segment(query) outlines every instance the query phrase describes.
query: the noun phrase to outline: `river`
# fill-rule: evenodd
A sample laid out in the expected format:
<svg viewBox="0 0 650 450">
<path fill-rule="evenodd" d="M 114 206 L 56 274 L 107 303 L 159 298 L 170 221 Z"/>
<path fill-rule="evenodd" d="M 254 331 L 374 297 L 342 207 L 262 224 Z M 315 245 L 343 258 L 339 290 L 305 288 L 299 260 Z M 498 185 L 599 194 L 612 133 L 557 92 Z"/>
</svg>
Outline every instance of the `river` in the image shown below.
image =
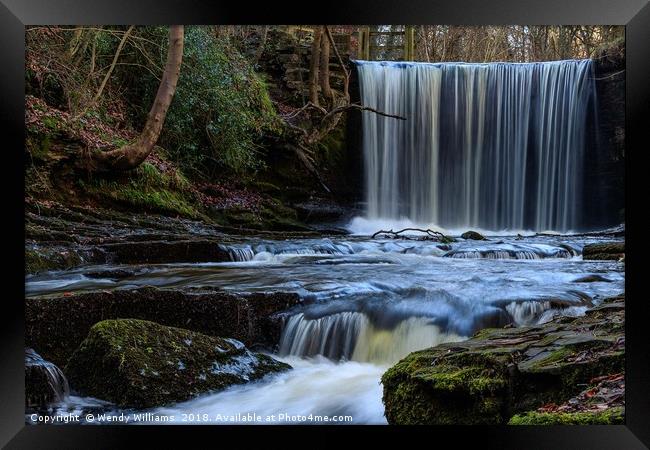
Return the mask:
<svg viewBox="0 0 650 450">
<path fill-rule="evenodd" d="M 556 315 L 582 315 L 589 305 L 624 291 L 624 263 L 615 261 L 584 261 L 581 256 L 582 246 L 605 239 L 596 235 L 550 235 L 491 233 L 486 241 L 458 240 L 449 244 L 430 241 L 395 239 L 372 239 L 365 234 L 292 240 L 272 240 L 248 237 L 229 246 L 232 260 L 224 263 L 90 266 L 65 271 L 40 274 L 26 278 L 27 296 L 100 289 L 127 289 L 148 285 L 164 288 L 216 288 L 238 292 L 275 291 L 298 292 L 304 303 L 285 313 L 283 334 L 273 356 L 291 364 L 294 370 L 181 403 L 147 411 L 157 415 L 207 414 L 224 418 L 215 423 L 246 422 L 246 413 L 275 418 L 274 423 L 323 423 L 307 417 L 338 417 L 342 423 L 384 424 L 380 377 L 386 369 L 410 352 L 443 342 L 463 340 L 482 328 L 509 324 L 517 326 L 546 322 Z M 104 411 L 123 412 L 100 400 L 70 395 L 55 408 L 58 412 Z M 85 273 L 128 268 L 134 274 L 120 279 L 88 277 Z M 592 274 L 601 277 L 589 283 L 575 281 Z M 358 232 L 365 225 L 356 221 L 351 229 Z"/>
</svg>

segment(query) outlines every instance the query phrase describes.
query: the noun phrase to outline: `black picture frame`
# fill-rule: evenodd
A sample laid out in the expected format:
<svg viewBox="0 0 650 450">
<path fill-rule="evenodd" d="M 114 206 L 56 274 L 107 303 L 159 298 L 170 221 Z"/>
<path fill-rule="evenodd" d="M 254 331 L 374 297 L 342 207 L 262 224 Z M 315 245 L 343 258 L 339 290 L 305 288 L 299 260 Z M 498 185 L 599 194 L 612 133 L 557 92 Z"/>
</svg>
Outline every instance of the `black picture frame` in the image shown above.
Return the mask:
<svg viewBox="0 0 650 450">
<path fill-rule="evenodd" d="M 265 433 L 269 442 L 287 432 L 296 433 L 296 427 L 260 427 L 252 431 L 246 426 L 209 427 L 111 426 L 26 426 L 24 414 L 24 238 L 24 109 L 24 26 L 39 24 L 288 24 L 292 23 L 377 24 L 383 23 L 485 25 L 514 24 L 605 24 L 626 26 L 626 238 L 627 243 L 626 292 L 626 425 L 611 426 L 483 427 L 381 427 L 300 427 L 300 433 L 320 432 L 320 444 L 341 445 L 341 433 L 357 432 L 377 434 L 380 439 L 393 438 L 403 443 L 406 437 L 432 443 L 452 442 L 454 446 L 472 443 L 481 448 L 574 448 L 635 449 L 650 446 L 650 347 L 645 329 L 650 319 L 645 303 L 647 299 L 636 295 L 642 280 L 640 236 L 642 211 L 631 199 L 648 189 L 640 184 L 646 167 L 640 160 L 650 141 L 650 3 L 646 0 L 441 0 L 351 0 L 318 4 L 307 2 L 275 2 L 264 5 L 254 2 L 189 0 L 0 0 L 0 51 L 3 60 L 0 69 L 0 121 L 3 125 L 2 144 L 3 155 L 2 190 L 5 233 L 4 270 L 0 356 L 2 364 L 2 389 L 0 413 L 0 443 L 8 448 L 114 448 L 134 442 L 145 434 L 148 446 L 157 441 L 169 446 L 175 436 L 188 444 L 199 434 L 220 446 L 225 444 L 231 433 L 243 434 L 245 439 Z"/>
</svg>

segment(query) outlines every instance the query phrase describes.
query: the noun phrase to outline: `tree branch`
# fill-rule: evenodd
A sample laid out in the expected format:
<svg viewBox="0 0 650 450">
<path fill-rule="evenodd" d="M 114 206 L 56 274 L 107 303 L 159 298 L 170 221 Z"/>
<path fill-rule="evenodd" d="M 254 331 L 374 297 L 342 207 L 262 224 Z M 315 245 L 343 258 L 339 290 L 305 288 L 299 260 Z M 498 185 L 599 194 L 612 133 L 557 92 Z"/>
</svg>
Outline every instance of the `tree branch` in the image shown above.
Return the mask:
<svg viewBox="0 0 650 450">
<path fill-rule="evenodd" d="M 99 99 L 114 69 L 119 58 L 121 52 L 129 36 L 133 30 L 135 26 L 131 25 L 123 36 L 119 44 L 113 59 L 112 63 L 101 84 L 97 92 L 92 101 L 93 104 Z"/>
<path fill-rule="evenodd" d="M 356 109 L 362 111 L 367 111 L 372 112 L 381 116 L 398 119 L 399 120 L 407 120 L 405 117 L 397 115 L 391 114 L 369 107 L 364 106 L 359 104 L 348 104 L 335 108 L 328 113 L 324 116 L 323 120 L 325 120 L 332 116 L 343 112 L 352 109 Z"/>
</svg>

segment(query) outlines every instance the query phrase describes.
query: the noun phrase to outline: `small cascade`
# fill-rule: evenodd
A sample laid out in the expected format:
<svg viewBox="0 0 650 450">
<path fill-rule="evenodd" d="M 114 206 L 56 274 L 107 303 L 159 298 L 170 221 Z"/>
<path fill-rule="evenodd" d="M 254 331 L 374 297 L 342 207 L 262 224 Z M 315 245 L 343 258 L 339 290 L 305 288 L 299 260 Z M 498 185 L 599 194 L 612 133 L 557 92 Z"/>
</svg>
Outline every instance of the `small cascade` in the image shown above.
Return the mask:
<svg viewBox="0 0 650 450">
<path fill-rule="evenodd" d="M 45 360 L 31 348 L 25 348 L 25 401 L 27 407 L 39 407 L 54 403 L 61 402 L 70 392 L 68 381 L 62 371 L 54 364 Z"/>
<path fill-rule="evenodd" d="M 334 360 L 351 358 L 361 330 L 368 327 L 368 319 L 364 314 L 353 312 L 344 312 L 326 316 L 316 319 L 306 319 L 303 313 L 295 314 L 289 318 L 284 328 L 280 342 L 279 349 L 279 355 L 312 356 L 321 355 Z"/>
<path fill-rule="evenodd" d="M 241 246 L 227 246 L 226 249 L 232 262 L 265 261 L 274 261 L 281 262 L 293 256 L 326 255 L 338 255 L 353 254 L 354 252 L 350 245 L 343 243 L 335 243 L 327 240 L 324 242 L 315 242 L 311 245 L 285 243 L 275 245 L 269 244 L 259 244 L 253 247 L 249 245 Z"/>
<path fill-rule="evenodd" d="M 374 325 L 365 314 L 357 312 L 343 312 L 308 320 L 302 312 L 289 318 L 282 333 L 279 352 L 283 357 L 288 355 L 306 357 L 321 355 L 333 360 L 349 360 L 382 364 L 394 363 L 414 351 L 444 343 L 463 340 L 464 338 L 455 334 L 441 332 L 439 327 L 431 323 L 431 319 L 419 317 L 412 317 L 402 321 L 392 328 L 386 329 Z"/>
<path fill-rule="evenodd" d="M 511 245 L 507 246 L 503 246 L 463 247 L 454 249 L 446 253 L 445 257 L 470 259 L 471 258 L 498 259 L 513 259 L 534 260 L 546 258 L 570 258 L 576 255 L 575 252 L 563 247 L 537 246 L 520 246 Z"/>
<path fill-rule="evenodd" d="M 231 261 L 236 262 L 244 262 L 253 260 L 255 253 L 249 245 L 244 247 L 226 247 Z"/>
<path fill-rule="evenodd" d="M 543 313 L 551 308 L 551 303 L 548 301 L 528 301 L 526 302 L 512 302 L 506 305 L 506 310 L 512 317 L 516 325 L 520 326 L 531 325 L 537 322 Z"/>
</svg>

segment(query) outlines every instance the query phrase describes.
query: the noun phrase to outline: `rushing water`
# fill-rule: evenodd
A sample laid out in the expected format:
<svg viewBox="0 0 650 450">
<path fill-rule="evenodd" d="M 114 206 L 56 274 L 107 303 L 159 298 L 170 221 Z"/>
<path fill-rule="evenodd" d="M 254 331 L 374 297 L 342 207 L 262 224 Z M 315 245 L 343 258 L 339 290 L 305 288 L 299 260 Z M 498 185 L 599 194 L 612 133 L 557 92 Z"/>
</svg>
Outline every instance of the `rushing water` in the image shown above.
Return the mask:
<svg viewBox="0 0 650 450">
<path fill-rule="evenodd" d="M 367 216 L 371 219 L 407 219 L 420 224 L 436 224 L 447 227 L 478 227 L 489 229 L 575 230 L 587 226 L 580 218 L 588 122 L 595 109 L 595 88 L 592 63 L 589 59 L 535 63 L 501 63 L 479 64 L 453 63 L 357 62 L 363 105 L 407 118 L 399 120 L 368 112 L 363 112 L 363 146 L 365 165 Z"/>
<path fill-rule="evenodd" d="M 556 314 L 579 315 L 591 304 L 624 291 L 624 264 L 614 261 L 584 261 L 580 255 L 584 244 L 602 239 L 594 236 L 490 236 L 488 241 L 466 241 L 461 239 L 446 245 L 430 241 L 371 239 L 365 236 L 275 241 L 252 238 L 230 247 L 232 261 L 224 263 L 141 265 L 133 266 L 97 266 L 31 276 L 26 281 L 27 295 L 98 289 L 125 289 L 148 285 L 164 288 L 193 287 L 216 287 L 237 292 L 272 291 L 293 291 L 302 296 L 304 304 L 287 312 L 284 329 L 275 356 L 290 363 L 295 369 L 251 384 L 234 387 L 220 393 L 210 394 L 179 404 L 153 410 L 152 414 L 208 413 L 239 418 L 238 414 L 283 415 L 277 422 L 296 422 L 296 416 L 321 415 L 350 415 L 354 423 L 384 423 L 379 377 L 392 364 L 412 351 L 445 342 L 460 340 L 487 326 L 524 325 L 547 321 Z M 113 408 L 91 399 L 71 397 L 56 408 L 60 411 Z M 600 275 L 602 280 L 588 283 L 575 281 L 588 275 Z M 119 269 L 123 274 L 111 279 L 110 271 Z M 92 275 L 104 271 L 104 279 Z"/>
</svg>

